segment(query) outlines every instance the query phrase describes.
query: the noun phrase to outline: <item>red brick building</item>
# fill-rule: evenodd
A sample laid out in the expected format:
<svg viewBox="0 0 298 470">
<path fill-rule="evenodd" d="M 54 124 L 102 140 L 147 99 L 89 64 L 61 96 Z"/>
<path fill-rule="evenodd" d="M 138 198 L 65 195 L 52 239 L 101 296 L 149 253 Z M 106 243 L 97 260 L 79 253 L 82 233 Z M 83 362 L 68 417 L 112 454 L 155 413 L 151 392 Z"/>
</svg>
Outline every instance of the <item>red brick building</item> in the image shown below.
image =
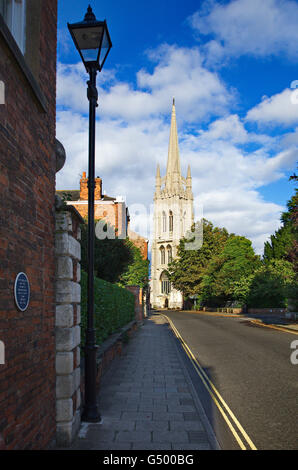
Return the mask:
<svg viewBox="0 0 298 470">
<path fill-rule="evenodd" d="M 0 197 L 0 338 L 5 350 L 5 364 L 0 364 L 0 449 L 42 449 L 48 447 L 55 436 L 55 260 L 54 245 L 56 148 L 55 141 L 57 0 L 0 0 L 0 7 L 0 182 L 1 186 Z M 30 282 L 30 300 L 28 308 L 24 311 L 18 310 L 14 297 L 14 282 L 19 272 L 25 272 Z"/>
<path fill-rule="evenodd" d="M 128 237 L 141 251 L 144 259 L 148 259 L 148 240 L 130 229 L 130 220 L 129 211 L 123 198 L 121 197 L 116 198 L 110 197 L 103 193 L 102 186 L 102 179 L 98 176 L 95 180 L 95 220 L 100 220 L 102 219 L 114 228 L 116 236 L 124 238 Z M 86 176 L 86 172 L 83 172 L 82 178 L 80 180 L 80 190 L 60 190 L 56 193 L 61 196 L 65 194 L 68 200 L 66 204 L 74 206 L 83 218 L 88 217 L 88 179 Z"/>
</svg>

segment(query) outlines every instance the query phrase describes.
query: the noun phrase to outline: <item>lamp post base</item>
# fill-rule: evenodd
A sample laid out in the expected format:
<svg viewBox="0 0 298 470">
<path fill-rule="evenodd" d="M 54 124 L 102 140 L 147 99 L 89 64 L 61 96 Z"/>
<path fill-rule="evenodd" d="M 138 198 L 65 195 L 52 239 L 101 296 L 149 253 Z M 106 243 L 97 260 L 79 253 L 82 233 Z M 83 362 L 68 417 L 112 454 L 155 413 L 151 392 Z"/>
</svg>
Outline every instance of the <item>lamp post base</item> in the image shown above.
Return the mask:
<svg viewBox="0 0 298 470">
<path fill-rule="evenodd" d="M 97 405 L 93 405 L 95 406 L 89 406 L 85 407 L 81 418 L 82 422 L 97 423 L 101 423 L 102 419 L 100 414 L 97 408 Z"/>
<path fill-rule="evenodd" d="M 101 416 L 98 410 L 97 400 L 96 377 L 96 353 L 98 348 L 95 344 L 95 330 L 87 328 L 86 333 L 86 346 L 84 347 L 85 359 L 85 400 L 81 419 L 85 422 L 93 422 L 93 423 L 101 421 Z"/>
</svg>

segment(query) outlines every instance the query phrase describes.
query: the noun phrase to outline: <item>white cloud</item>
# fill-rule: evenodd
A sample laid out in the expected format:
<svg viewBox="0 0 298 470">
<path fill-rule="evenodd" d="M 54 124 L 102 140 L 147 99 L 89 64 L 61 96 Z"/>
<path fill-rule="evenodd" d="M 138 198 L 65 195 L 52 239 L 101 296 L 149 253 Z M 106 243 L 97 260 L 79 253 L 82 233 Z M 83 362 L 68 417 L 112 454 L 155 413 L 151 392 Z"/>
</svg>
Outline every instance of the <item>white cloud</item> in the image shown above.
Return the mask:
<svg viewBox="0 0 298 470">
<path fill-rule="evenodd" d="M 203 2 L 203 7 L 190 18 L 191 24 L 198 35 L 210 35 L 214 37 L 207 43 L 208 61 L 218 61 L 227 56 L 239 57 L 246 54 L 261 57 L 282 54 L 292 59 L 297 58 L 298 54 L 297 44 L 298 40 L 298 3 L 292 0 L 233 0 L 224 4 L 213 1 Z"/>
<path fill-rule="evenodd" d="M 213 121 L 209 126 L 208 131 L 200 131 L 200 133 L 207 142 L 209 146 L 213 140 L 221 140 L 226 141 L 230 143 L 237 144 L 243 144 L 253 142 L 258 143 L 263 145 L 267 145 L 272 143 L 272 139 L 270 136 L 263 134 L 257 134 L 253 132 L 248 132 L 237 114 L 232 114 Z"/>
<path fill-rule="evenodd" d="M 124 195 L 130 207 L 136 203 L 143 203 L 149 216 L 153 199 L 156 165 L 159 161 L 163 175 L 165 171 L 169 136 L 169 122 L 172 95 L 175 95 L 181 158 L 184 176 L 189 163 L 192 170 L 194 195 L 204 203 L 205 216 L 220 226 L 226 226 L 228 230 L 251 238 L 258 252 L 262 251 L 264 240 L 279 227 L 280 212 L 285 208 L 263 200 L 257 189 L 282 177 L 284 169 L 292 169 L 296 159 L 296 136 L 289 133 L 282 139 L 262 133 L 249 132 L 246 127 L 247 123 L 234 114 L 228 112 L 234 97 L 217 75 L 207 70 L 202 64 L 202 58 L 196 49 L 184 49 L 165 45 L 149 55 L 156 65 L 152 73 L 142 70 L 138 73 L 136 86 L 123 82 L 118 82 L 114 71 L 108 71 L 100 78 L 98 118 L 96 128 L 96 175 L 103 177 L 103 189 L 111 196 Z M 86 73 L 81 65 L 72 66 L 59 64 L 58 80 L 57 138 L 65 145 L 67 156 L 65 167 L 57 174 L 57 189 L 79 189 L 80 174 L 88 168 L 88 102 L 86 96 Z M 202 130 L 201 121 L 207 117 L 211 118 L 208 127 Z M 256 107 L 246 115 L 260 119 Z"/>
<path fill-rule="evenodd" d="M 191 165 L 194 194 L 204 207 L 204 215 L 214 223 L 236 233 L 249 237 L 260 254 L 264 241 L 279 227 L 280 212 L 285 208 L 263 200 L 256 188 L 283 177 L 282 168 L 293 168 L 295 161 L 295 153 L 285 149 L 270 158 L 264 149 L 248 153 L 237 147 L 237 143 L 250 139 L 238 117 L 230 116 L 226 119 L 228 131 L 222 120 L 214 121 L 205 132 L 201 131 L 196 135 L 190 135 L 180 132 L 180 147 L 182 171 L 185 176 L 187 164 Z M 153 199 L 156 165 L 158 161 L 161 165 L 163 175 L 165 171 L 169 133 L 169 126 L 160 119 L 147 119 L 131 125 L 123 125 L 123 121 L 104 119 L 97 122 L 96 137 L 96 175 L 103 177 L 103 187 L 110 196 L 124 195 L 130 207 L 137 203 L 144 204 L 148 216 Z M 72 112 L 58 112 L 57 135 L 66 148 L 67 156 L 66 166 L 57 174 L 57 188 L 62 189 L 79 189 L 79 175 L 87 169 L 88 155 L 88 119 Z M 239 128 L 234 142 L 228 138 L 230 132 L 229 125 L 236 122 Z M 142 232 L 147 237 L 149 232 Z"/>
<path fill-rule="evenodd" d="M 298 103 L 295 103 L 297 92 L 294 90 L 286 89 L 281 92 L 270 97 L 264 97 L 261 103 L 260 103 L 248 112 L 246 118 L 249 121 L 254 121 L 260 124 L 278 125 L 287 126 L 295 124 L 298 124 Z"/>
<path fill-rule="evenodd" d="M 137 89 L 128 83 L 117 81 L 114 72 L 101 72 L 98 84 L 101 116 L 132 121 L 151 117 L 160 114 L 168 114 L 169 105 L 174 95 L 179 108 L 179 118 L 190 122 L 195 119 L 208 120 L 211 115 L 221 115 L 226 112 L 235 99 L 232 91 L 228 90 L 217 74 L 209 71 L 202 64 L 202 59 L 198 49 L 179 48 L 175 46 L 163 45 L 157 51 L 149 53 L 150 60 L 154 63 L 158 62 L 151 74 L 141 69 L 137 75 Z M 58 68 L 57 89 L 57 102 L 58 106 L 66 107 L 78 112 L 87 113 L 88 109 L 88 103 L 86 99 L 86 73 L 82 64 L 70 65 L 59 64 Z"/>
<path fill-rule="evenodd" d="M 211 221 L 216 225 L 220 227 L 225 227 L 229 232 L 248 237 L 251 241 L 257 253 L 261 254 L 263 252 L 264 242 L 279 226 L 280 213 L 284 208 L 276 204 L 264 201 L 257 191 L 243 189 L 239 186 L 235 187 L 232 186 L 226 189 L 218 188 L 203 193 L 199 197 L 204 207 L 204 217 Z"/>
</svg>

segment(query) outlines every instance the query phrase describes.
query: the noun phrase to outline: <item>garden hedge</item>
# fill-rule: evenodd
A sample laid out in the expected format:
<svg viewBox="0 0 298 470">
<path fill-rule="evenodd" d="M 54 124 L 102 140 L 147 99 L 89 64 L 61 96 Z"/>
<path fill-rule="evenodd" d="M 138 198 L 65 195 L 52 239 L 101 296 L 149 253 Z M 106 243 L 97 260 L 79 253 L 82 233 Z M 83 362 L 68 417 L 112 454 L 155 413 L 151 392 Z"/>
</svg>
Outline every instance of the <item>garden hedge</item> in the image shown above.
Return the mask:
<svg viewBox="0 0 298 470">
<path fill-rule="evenodd" d="M 94 324 L 96 331 L 96 341 L 98 346 L 113 333 L 134 319 L 134 306 L 135 300 L 133 294 L 122 287 L 100 279 L 95 277 L 94 286 Z M 81 277 L 81 341 L 83 346 L 85 343 L 85 332 L 87 324 L 87 274 L 82 270 Z"/>
</svg>

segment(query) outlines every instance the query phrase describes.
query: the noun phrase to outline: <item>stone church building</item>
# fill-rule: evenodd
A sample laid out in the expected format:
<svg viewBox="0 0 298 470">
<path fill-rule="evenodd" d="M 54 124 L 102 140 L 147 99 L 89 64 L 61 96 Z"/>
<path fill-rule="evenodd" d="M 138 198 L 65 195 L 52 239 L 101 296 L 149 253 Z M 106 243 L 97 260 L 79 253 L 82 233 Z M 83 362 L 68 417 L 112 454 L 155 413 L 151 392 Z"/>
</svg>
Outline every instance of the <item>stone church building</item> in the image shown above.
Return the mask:
<svg viewBox="0 0 298 470">
<path fill-rule="evenodd" d="M 168 156 L 166 175 L 161 178 L 159 164 L 157 168 L 154 201 L 154 222 L 153 227 L 154 233 L 152 243 L 151 280 L 151 284 L 150 301 L 153 308 L 183 308 L 183 298 L 182 293 L 174 289 L 168 279 L 166 272 L 168 265 L 176 256 L 180 239 L 189 231 L 194 221 L 193 207 L 192 179 L 189 165 L 186 179 L 181 174 L 175 106 L 175 100 L 173 100 Z"/>
</svg>

